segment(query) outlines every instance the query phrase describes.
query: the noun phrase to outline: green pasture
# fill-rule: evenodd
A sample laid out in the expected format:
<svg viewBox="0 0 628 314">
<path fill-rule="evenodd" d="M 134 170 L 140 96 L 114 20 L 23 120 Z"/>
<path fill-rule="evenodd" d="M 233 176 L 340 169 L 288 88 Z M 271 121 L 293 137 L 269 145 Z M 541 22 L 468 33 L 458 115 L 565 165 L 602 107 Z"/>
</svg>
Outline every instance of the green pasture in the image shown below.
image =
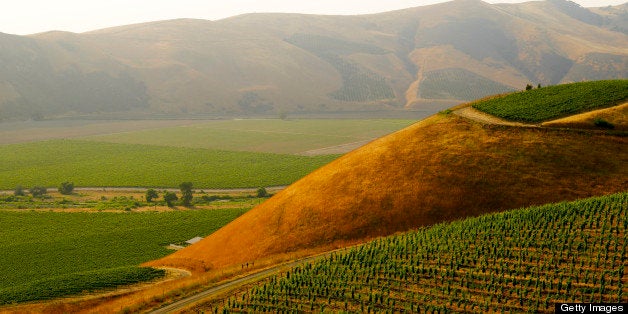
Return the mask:
<svg viewBox="0 0 628 314">
<path fill-rule="evenodd" d="M 173 252 L 165 247 L 171 243 L 180 243 L 197 236 L 207 236 L 245 212 L 248 208 L 217 210 L 195 210 L 156 212 L 78 212 L 0 211 L 0 270 L 0 304 L 57 297 L 69 294 L 106 288 L 151 279 L 162 274 L 153 270 L 136 267 L 141 263 L 162 257 Z"/>
<path fill-rule="evenodd" d="M 65 181 L 73 182 L 76 187 L 86 186 L 155 187 L 176 187 L 182 182 L 192 182 L 195 188 L 227 188 L 273 186 L 290 184 L 319 167 L 332 161 L 338 156 L 315 156 L 311 157 L 263 153 L 223 151 L 206 149 L 132 144 L 123 144 L 73 140 L 54 140 L 41 142 L 4 145 L 0 147 L 0 189 L 14 189 L 18 184 L 28 188 L 36 185 L 54 187 Z"/>
<path fill-rule="evenodd" d="M 611 80 L 605 81 L 584 82 L 551 86 L 519 92 L 479 102 L 473 105 L 474 108 L 505 119 L 527 122 L 540 122 L 584 112 L 613 106 L 628 100 L 628 80 Z"/>
</svg>

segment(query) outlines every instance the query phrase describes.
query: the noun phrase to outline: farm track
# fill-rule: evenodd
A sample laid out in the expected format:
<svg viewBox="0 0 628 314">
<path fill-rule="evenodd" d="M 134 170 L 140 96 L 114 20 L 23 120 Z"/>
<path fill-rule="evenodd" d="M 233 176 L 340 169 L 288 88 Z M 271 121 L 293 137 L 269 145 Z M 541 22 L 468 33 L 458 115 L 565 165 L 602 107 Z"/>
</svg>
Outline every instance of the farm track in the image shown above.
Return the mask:
<svg viewBox="0 0 628 314">
<path fill-rule="evenodd" d="M 329 256 L 333 253 L 348 249 L 346 248 L 342 248 L 317 255 L 304 258 L 291 262 L 281 264 L 270 268 L 264 269 L 252 274 L 247 275 L 243 277 L 224 282 L 198 293 L 171 304 L 149 312 L 151 314 L 158 314 L 173 313 L 184 309 L 198 302 L 216 295 L 230 289 L 235 289 L 249 283 L 260 281 L 287 268 L 291 268 L 321 259 Z"/>
<path fill-rule="evenodd" d="M 101 191 L 105 192 L 109 191 L 124 192 L 144 192 L 151 188 L 141 187 L 77 187 L 73 189 L 75 192 L 79 192 L 83 191 L 87 192 L 92 191 Z M 202 191 L 208 193 L 244 193 L 248 192 L 252 193 L 256 193 L 258 188 L 244 188 L 222 189 L 195 189 L 194 192 L 199 193 Z M 286 188 L 288 186 L 270 186 L 272 187 L 266 187 L 267 192 L 275 193 L 280 191 Z M 153 188 L 153 189 L 161 191 L 179 192 L 181 190 L 177 188 Z M 14 192 L 14 190 L 0 190 L 0 194 L 10 194 Z M 57 191 L 57 188 L 47 188 L 48 193 Z"/>
<path fill-rule="evenodd" d="M 515 126 L 520 127 L 531 127 L 533 128 L 540 127 L 539 125 L 522 123 L 505 120 L 489 114 L 480 111 L 476 109 L 471 106 L 469 106 L 459 109 L 453 111 L 453 113 L 459 116 L 478 122 L 486 124 L 495 125 Z"/>
</svg>

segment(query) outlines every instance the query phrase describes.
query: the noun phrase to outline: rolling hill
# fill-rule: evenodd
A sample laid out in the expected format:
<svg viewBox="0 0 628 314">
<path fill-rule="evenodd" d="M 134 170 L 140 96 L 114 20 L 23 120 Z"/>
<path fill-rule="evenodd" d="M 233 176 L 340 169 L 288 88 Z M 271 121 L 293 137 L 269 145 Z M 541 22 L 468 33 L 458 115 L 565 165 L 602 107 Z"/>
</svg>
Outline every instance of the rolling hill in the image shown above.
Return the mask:
<svg viewBox="0 0 628 314">
<path fill-rule="evenodd" d="M 600 302 L 617 303 L 625 301 L 627 292 L 625 266 L 628 193 L 619 194 L 521 209 L 448 223 L 375 240 L 364 245 L 337 252 L 324 259 L 293 268 L 254 285 L 251 289 L 241 290 L 194 307 L 183 313 L 216 312 L 232 313 L 297 311 L 306 313 L 325 312 L 408 312 L 412 313 L 435 312 L 493 313 L 498 312 L 521 313 L 554 313 L 554 304 L 562 302 Z"/>
<path fill-rule="evenodd" d="M 203 271 L 304 250 L 324 250 L 437 223 L 490 212 L 624 191 L 628 190 L 628 142 L 626 137 L 579 130 L 530 127 L 515 127 L 479 123 L 445 111 L 358 149 L 315 171 L 197 244 L 148 265 L 167 265 Z M 562 90 L 565 86 L 557 86 L 546 89 Z M 564 93 L 567 98 L 578 93 Z M 577 89 L 578 84 L 566 85 Z"/>
<path fill-rule="evenodd" d="M 116 112 L 141 115 L 150 114 L 276 115 L 282 113 L 342 112 L 394 110 L 435 110 L 487 95 L 521 89 L 528 83 L 547 85 L 574 81 L 628 77 L 628 36 L 625 32 L 625 6 L 593 9 L 586 9 L 565 0 L 537 1 L 518 4 L 490 4 L 477 0 L 457 0 L 451 2 L 378 14 L 354 16 L 326 16 L 291 14 L 247 14 L 217 21 L 181 19 L 115 27 L 81 34 L 51 32 L 25 36 L 0 34 L 0 120 L 32 118 L 36 119 L 67 115 L 99 115 Z"/>
</svg>

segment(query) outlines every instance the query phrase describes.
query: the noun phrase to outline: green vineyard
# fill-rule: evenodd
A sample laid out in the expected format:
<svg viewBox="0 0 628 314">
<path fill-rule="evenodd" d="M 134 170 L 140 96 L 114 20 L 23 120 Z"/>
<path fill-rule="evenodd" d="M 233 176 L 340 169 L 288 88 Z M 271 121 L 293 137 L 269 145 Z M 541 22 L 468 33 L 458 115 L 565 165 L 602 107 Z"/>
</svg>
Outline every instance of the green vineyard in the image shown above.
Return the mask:
<svg viewBox="0 0 628 314">
<path fill-rule="evenodd" d="M 418 97 L 429 99 L 452 99 L 469 101 L 485 97 L 491 95 L 515 91 L 513 88 L 491 80 L 464 69 L 460 68 L 451 68 L 428 72 L 421 83 Z"/>
<path fill-rule="evenodd" d="M 92 212 L 0 211 L 0 259 L 0 305 L 13 303 L 62 297 L 87 291 L 109 289 L 127 284 L 149 280 L 163 275 L 163 271 L 137 267 L 141 263 L 168 255 L 173 252 L 165 247 L 171 243 L 181 243 L 196 236 L 206 236 L 246 212 L 250 208 L 243 208 L 212 210 L 188 210 L 164 212 Z"/>
<path fill-rule="evenodd" d="M 364 43 L 352 42 L 329 37 L 310 34 L 295 34 L 285 41 L 311 52 L 332 65 L 338 71 L 342 78 L 343 85 L 340 89 L 328 94 L 331 98 L 342 101 L 355 102 L 373 101 L 391 99 L 395 97 L 394 91 L 389 85 L 384 77 L 354 62 L 350 61 L 345 57 L 352 54 L 362 53 L 376 55 L 381 55 L 389 53 L 388 51 L 376 46 Z"/>
<path fill-rule="evenodd" d="M 568 84 L 552 86 L 515 93 L 478 102 L 473 105 L 474 108 L 505 119 L 526 122 L 540 122 L 601 108 L 611 107 L 628 100 L 628 80 L 609 80 Z"/>
<path fill-rule="evenodd" d="M 222 300 L 198 306 L 196 310 L 237 313 L 242 312 L 384 312 L 391 313 L 408 312 L 434 313 L 442 312 L 553 312 L 555 302 L 626 302 L 628 298 L 628 276 L 625 271 L 628 221 L 628 192 L 566 203 L 554 204 L 483 216 L 445 224 L 441 224 L 400 235 L 383 238 L 290 270 Z"/>
</svg>

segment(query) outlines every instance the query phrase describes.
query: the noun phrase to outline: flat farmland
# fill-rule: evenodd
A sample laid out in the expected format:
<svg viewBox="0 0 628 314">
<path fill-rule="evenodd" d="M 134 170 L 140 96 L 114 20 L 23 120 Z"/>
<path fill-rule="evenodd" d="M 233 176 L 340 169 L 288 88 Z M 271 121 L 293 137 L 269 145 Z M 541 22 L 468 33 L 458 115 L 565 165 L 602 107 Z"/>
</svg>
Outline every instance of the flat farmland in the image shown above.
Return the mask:
<svg viewBox="0 0 628 314">
<path fill-rule="evenodd" d="M 32 210 L 0 210 L 0 249 L 4 252 L 0 256 L 0 304 L 46 299 L 89 291 L 96 291 L 130 283 L 149 280 L 161 276 L 163 272 L 137 267 L 141 263 L 164 256 L 173 251 L 166 248 L 171 243 L 180 244 L 196 236 L 206 236 L 247 211 L 252 206 L 239 206 L 235 203 L 233 208 L 214 210 L 201 209 L 140 212 L 128 212 L 124 211 L 110 212 L 90 211 L 68 212 Z"/>
<path fill-rule="evenodd" d="M 28 142 L 66 138 L 73 138 L 91 135 L 111 134 L 112 133 L 154 129 L 199 123 L 199 120 L 51 120 L 47 121 L 4 122 L 0 123 L 0 145 L 7 144 Z"/>
<path fill-rule="evenodd" d="M 56 187 L 62 182 L 69 181 L 78 187 L 177 187 L 182 182 L 192 182 L 195 188 L 230 188 L 274 186 L 290 184 L 315 169 L 335 159 L 338 155 L 315 156 L 311 157 L 279 154 L 225 151 L 207 149 L 131 144 L 123 144 L 73 140 L 53 140 L 49 141 L 6 145 L 0 146 L 0 189 L 12 189 L 19 185 L 29 188 L 35 186 Z"/>
<path fill-rule="evenodd" d="M 133 131 L 104 135 L 90 136 L 82 139 L 93 141 L 132 144 L 143 144 L 163 146 L 214 149 L 236 151 L 263 152 L 285 154 L 302 154 L 309 151 L 344 145 L 350 143 L 364 143 L 401 129 L 415 122 L 415 120 L 386 119 L 372 120 L 316 119 L 310 120 L 249 119 L 251 120 L 217 120 L 178 126 L 147 130 Z"/>
</svg>

